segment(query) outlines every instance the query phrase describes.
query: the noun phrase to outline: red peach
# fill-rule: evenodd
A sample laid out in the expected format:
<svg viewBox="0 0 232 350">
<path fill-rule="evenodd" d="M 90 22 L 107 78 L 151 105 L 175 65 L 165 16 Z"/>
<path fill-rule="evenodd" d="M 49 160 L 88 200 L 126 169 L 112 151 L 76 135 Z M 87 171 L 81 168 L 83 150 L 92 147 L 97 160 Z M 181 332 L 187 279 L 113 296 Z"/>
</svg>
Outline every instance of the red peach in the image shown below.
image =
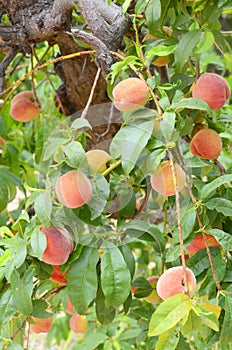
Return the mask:
<svg viewBox="0 0 232 350">
<path fill-rule="evenodd" d="M 156 287 L 158 295 L 164 300 L 170 297 L 180 293 L 186 293 L 186 288 L 184 282 L 184 268 L 181 266 L 177 266 L 168 269 L 160 276 L 157 283 L 157 287 Z M 187 268 L 186 267 L 186 272 L 187 278 L 188 290 L 191 298 L 194 294 L 196 289 L 196 279 L 191 269 Z"/>
<path fill-rule="evenodd" d="M 76 313 L 74 314 L 73 314 L 70 320 L 70 328 L 76 333 L 80 333 L 84 334 L 87 330 L 89 327 L 88 322 L 85 316 Z"/>
<path fill-rule="evenodd" d="M 68 259 L 70 254 L 73 250 L 73 248 L 74 248 L 72 239 L 69 233 L 65 228 L 47 227 L 41 227 L 40 230 L 41 231 L 46 234 L 46 239 L 47 243 L 46 248 L 43 254 L 42 261 L 48 264 L 55 265 L 61 265 L 65 263 Z"/>
<path fill-rule="evenodd" d="M 67 277 L 64 276 L 64 275 L 59 266 L 60 265 L 53 265 L 53 271 L 49 278 L 54 282 L 61 284 L 66 284 L 67 282 Z M 67 276 L 67 272 L 64 274 Z"/>
<path fill-rule="evenodd" d="M 67 296 L 66 308 L 66 312 L 71 315 L 74 314 L 74 307 L 69 298 Z"/>
<path fill-rule="evenodd" d="M 190 150 L 192 154 L 201 158 L 209 160 L 213 160 L 217 158 L 220 154 L 222 149 L 222 142 L 221 138 L 215 130 L 211 129 L 203 129 L 201 130 L 195 134 L 190 143 Z"/>
<path fill-rule="evenodd" d="M 186 248 L 186 250 L 190 257 L 197 253 L 199 251 L 207 247 L 206 246 L 202 233 L 201 235 L 195 236 L 191 242 Z M 210 234 L 204 233 L 205 236 L 209 246 L 219 246 L 220 248 L 220 245 L 217 241 L 214 236 Z"/>
<path fill-rule="evenodd" d="M 123 112 L 132 112 L 139 109 L 140 107 L 145 105 L 148 100 L 149 96 L 149 89 L 145 81 L 138 78 L 127 78 L 116 85 L 113 90 L 114 104 L 117 109 Z"/>
<path fill-rule="evenodd" d="M 16 121 L 26 122 L 30 121 L 36 118 L 40 112 L 40 107 L 37 100 L 36 102 L 34 99 L 34 94 L 30 91 L 23 91 L 16 95 L 12 100 L 11 106 L 10 113 L 13 119 L 18 120 Z"/>
<path fill-rule="evenodd" d="M 217 74 L 213 73 L 203 73 L 199 78 L 193 88 L 192 94 L 194 98 L 199 98 L 205 101 L 209 106 L 212 110 L 216 110 L 224 106 L 225 102 L 230 96 L 230 87 L 226 80 L 221 76 Z"/>
<path fill-rule="evenodd" d="M 92 195 L 92 189 L 91 184 L 89 180 L 86 175 L 81 172 L 77 170 L 72 170 L 59 177 L 56 183 L 55 187 L 55 191 L 57 195 L 59 202 L 65 206 L 69 208 L 77 208 L 87 203 L 91 199 Z"/>
<path fill-rule="evenodd" d="M 44 318 L 42 318 L 32 317 L 32 320 L 36 323 L 31 323 L 30 326 L 30 331 L 34 333 L 45 333 L 49 331 L 51 329 L 52 325 L 52 321 L 53 321 L 52 317 Z"/>
<path fill-rule="evenodd" d="M 164 161 L 159 165 L 154 174 L 151 175 L 151 185 L 153 189 L 164 196 L 171 196 L 175 194 L 175 189 L 174 185 L 172 172 L 171 168 L 170 163 L 169 161 Z M 176 163 L 175 166 L 176 173 L 177 179 L 177 183 L 178 191 L 181 191 L 184 187 L 185 185 L 186 175 L 184 171 L 180 166 L 180 165 Z"/>
</svg>

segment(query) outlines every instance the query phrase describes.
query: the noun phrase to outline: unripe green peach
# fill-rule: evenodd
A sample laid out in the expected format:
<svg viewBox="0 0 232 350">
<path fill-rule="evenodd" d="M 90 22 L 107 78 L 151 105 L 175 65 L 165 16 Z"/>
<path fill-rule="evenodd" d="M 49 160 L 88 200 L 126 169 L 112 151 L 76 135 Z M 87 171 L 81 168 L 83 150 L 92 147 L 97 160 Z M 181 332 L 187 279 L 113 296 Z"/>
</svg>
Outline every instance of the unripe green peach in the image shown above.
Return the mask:
<svg viewBox="0 0 232 350">
<path fill-rule="evenodd" d="M 186 285 L 185 287 L 184 272 L 184 268 L 181 266 L 177 266 L 168 269 L 160 276 L 157 283 L 157 287 L 156 287 L 158 295 L 164 300 L 170 297 L 180 293 L 184 293 L 189 292 L 189 296 L 192 297 L 194 294 L 196 290 L 196 279 L 191 269 L 185 267 L 188 289 Z"/>
<path fill-rule="evenodd" d="M 111 156 L 105 151 L 100 149 L 93 149 L 95 150 L 91 150 L 86 153 L 86 156 L 89 167 L 92 174 L 97 173 L 102 173 L 107 168 L 106 164 L 111 160 Z"/>
<path fill-rule="evenodd" d="M 92 189 L 91 184 L 89 180 L 85 174 L 77 170 L 72 170 L 59 177 L 55 185 L 55 191 L 57 195 L 59 202 L 65 206 L 69 208 L 77 208 L 87 203 L 91 199 L 92 195 Z"/>
<path fill-rule="evenodd" d="M 30 91 L 23 91 L 16 95 L 12 100 L 10 111 L 10 114 L 12 117 L 14 119 L 21 122 L 27 122 L 32 120 L 36 118 L 40 112 L 40 107 L 38 103 L 38 99 L 37 101 L 35 101 L 33 93 Z"/>
<path fill-rule="evenodd" d="M 222 142 L 221 138 L 215 130 L 207 128 L 208 129 L 203 129 L 197 132 L 192 139 L 190 143 L 190 150 L 192 154 L 199 157 L 203 159 L 213 160 L 217 158 L 220 154 L 222 149 Z"/>
<path fill-rule="evenodd" d="M 84 334 L 87 330 L 89 327 L 88 320 L 87 322 L 86 316 L 78 314 L 79 313 L 74 313 L 71 318 L 70 321 L 70 328 L 76 333 L 80 333 Z"/>
<path fill-rule="evenodd" d="M 203 73 L 199 78 L 193 88 L 192 94 L 194 98 L 199 98 L 206 102 L 212 110 L 217 110 L 224 106 L 225 102 L 230 96 L 231 90 L 230 92 L 230 87 L 226 80 L 221 76 L 217 74 L 213 73 Z"/>
<path fill-rule="evenodd" d="M 48 264 L 55 265 L 61 265 L 65 263 L 68 259 L 70 254 L 73 250 L 73 248 L 74 248 L 72 239 L 69 233 L 65 228 L 47 227 L 41 227 L 40 230 L 41 231 L 46 235 L 46 248 L 44 252 L 42 257 L 42 261 Z"/>
<path fill-rule="evenodd" d="M 145 105 L 148 100 L 149 96 L 149 89 L 145 81 L 138 78 L 127 78 L 116 85 L 113 90 L 114 104 L 117 109 L 123 112 L 132 112 L 138 110 L 140 107 Z"/>
<path fill-rule="evenodd" d="M 170 161 L 163 161 L 158 167 L 155 172 L 155 173 L 151 175 L 151 185 L 153 189 L 164 196 L 171 196 L 175 194 L 175 190 L 172 172 L 170 164 Z M 184 188 L 186 179 L 186 175 L 184 171 L 180 166 L 180 165 L 176 163 L 175 168 L 178 191 L 180 191 Z"/>
<path fill-rule="evenodd" d="M 51 329 L 52 325 L 52 321 L 53 321 L 52 317 L 44 318 L 31 317 L 34 323 L 31 323 L 30 326 L 30 331 L 33 333 L 45 333 L 49 331 Z"/>
</svg>

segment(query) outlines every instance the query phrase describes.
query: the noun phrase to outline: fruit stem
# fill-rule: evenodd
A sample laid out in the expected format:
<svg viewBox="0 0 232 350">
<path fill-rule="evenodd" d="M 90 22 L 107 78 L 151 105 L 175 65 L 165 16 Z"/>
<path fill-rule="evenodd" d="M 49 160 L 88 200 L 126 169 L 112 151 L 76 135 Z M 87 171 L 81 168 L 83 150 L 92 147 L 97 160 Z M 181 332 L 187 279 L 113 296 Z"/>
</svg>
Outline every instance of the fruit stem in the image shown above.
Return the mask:
<svg viewBox="0 0 232 350">
<path fill-rule="evenodd" d="M 107 176 L 112 170 L 116 168 L 122 163 L 122 159 L 117 160 L 115 163 L 112 164 L 103 172 L 102 173 L 103 176 Z"/>
<path fill-rule="evenodd" d="M 184 278 L 185 294 L 189 296 L 190 296 L 190 292 L 189 291 L 187 274 L 186 269 L 186 264 L 184 252 L 184 245 L 183 234 L 181 218 L 180 205 L 180 199 L 178 186 L 177 181 L 177 177 L 176 170 L 174 164 L 174 159 L 170 149 L 167 149 L 168 155 L 169 155 L 170 165 L 171 168 L 173 181 L 175 192 L 176 211 L 177 217 L 179 235 L 180 245 L 180 252 L 181 262 L 184 272 Z"/>
</svg>

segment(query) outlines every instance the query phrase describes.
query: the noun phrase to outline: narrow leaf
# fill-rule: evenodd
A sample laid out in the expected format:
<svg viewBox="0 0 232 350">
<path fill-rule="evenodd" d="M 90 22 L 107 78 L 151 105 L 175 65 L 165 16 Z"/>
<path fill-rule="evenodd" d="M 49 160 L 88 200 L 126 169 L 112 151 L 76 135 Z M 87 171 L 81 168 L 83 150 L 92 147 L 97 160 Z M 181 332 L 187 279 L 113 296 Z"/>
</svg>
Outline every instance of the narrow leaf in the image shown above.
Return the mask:
<svg viewBox="0 0 232 350">
<path fill-rule="evenodd" d="M 227 295 L 226 297 L 225 295 L 225 314 L 222 326 L 220 341 L 222 344 L 226 344 L 231 343 L 232 325 L 232 296 Z"/>
<path fill-rule="evenodd" d="M 11 275 L 10 284 L 11 282 L 13 294 L 13 298 L 15 305 L 20 312 L 24 315 L 27 316 L 31 314 L 33 307 L 32 309 L 32 304 L 30 292 L 23 278 L 20 277 L 20 275 L 17 270 L 14 270 Z"/>
<path fill-rule="evenodd" d="M 196 29 L 189 31 L 183 36 L 179 42 L 176 50 L 174 54 L 175 56 L 175 61 L 176 63 L 177 69 L 181 69 L 191 54 L 194 48 L 198 43 L 200 39 L 201 35 L 201 30 L 199 29 Z"/>
<path fill-rule="evenodd" d="M 232 216 L 232 202 L 229 200 L 225 198 L 213 198 L 206 202 L 206 207 L 211 210 L 215 210 L 214 209 L 218 212 L 220 212 L 225 216 Z"/>
<path fill-rule="evenodd" d="M 232 175 L 230 174 L 225 174 L 227 175 L 223 175 L 217 178 L 211 182 L 203 186 L 201 193 L 201 198 L 204 199 L 208 197 L 213 191 L 222 185 L 226 184 L 230 184 L 228 183 L 232 182 Z"/>
</svg>

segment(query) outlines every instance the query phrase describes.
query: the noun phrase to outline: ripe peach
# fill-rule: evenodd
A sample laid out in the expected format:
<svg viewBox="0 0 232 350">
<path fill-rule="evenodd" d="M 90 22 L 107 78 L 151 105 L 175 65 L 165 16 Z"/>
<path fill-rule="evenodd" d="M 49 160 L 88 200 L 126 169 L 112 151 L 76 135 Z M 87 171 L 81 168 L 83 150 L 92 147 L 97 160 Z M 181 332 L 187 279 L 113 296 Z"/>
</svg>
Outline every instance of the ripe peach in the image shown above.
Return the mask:
<svg viewBox="0 0 232 350">
<path fill-rule="evenodd" d="M 89 327 L 88 320 L 87 322 L 86 316 L 81 315 L 77 313 L 76 313 L 74 314 L 73 314 L 70 320 L 69 324 L 71 329 L 76 333 L 85 333 Z"/>
<path fill-rule="evenodd" d="M 54 282 L 61 284 L 66 284 L 67 282 L 67 277 L 64 276 L 64 275 L 59 266 L 60 265 L 53 265 L 53 269 L 54 269 L 52 273 L 49 278 Z M 67 270 L 65 274 L 67 276 Z"/>
<path fill-rule="evenodd" d="M 203 159 L 213 160 L 217 158 L 219 155 L 222 149 L 222 142 L 220 137 L 216 131 L 212 129 L 202 129 L 193 137 L 190 143 L 190 150 L 192 154 L 199 157 Z"/>
<path fill-rule="evenodd" d="M 40 107 L 37 100 L 36 102 L 34 98 L 33 92 L 29 91 L 24 91 L 19 93 L 12 99 L 12 101 L 10 111 L 10 115 L 11 115 L 13 119 L 18 120 L 16 121 L 26 122 L 30 121 L 36 118 L 40 112 Z"/>
<path fill-rule="evenodd" d="M 45 250 L 43 254 L 42 261 L 48 264 L 55 265 L 61 265 L 65 263 L 68 259 L 70 254 L 73 250 L 73 242 L 71 237 L 69 233 L 65 228 L 47 227 L 41 227 L 40 229 L 46 236 L 47 245 Z"/>
<path fill-rule="evenodd" d="M 230 96 L 230 89 L 229 85 L 225 79 L 221 76 L 217 74 L 213 73 L 203 73 L 199 78 L 193 88 L 192 94 L 194 98 L 199 98 L 205 101 L 209 106 L 212 110 L 216 110 L 224 106 L 225 102 Z"/>
<path fill-rule="evenodd" d="M 160 297 L 159 297 L 155 288 L 157 284 L 158 278 L 159 277 L 153 276 L 152 276 L 148 278 L 147 279 L 153 288 L 154 288 L 150 295 L 149 295 L 143 299 L 145 300 L 149 303 L 153 304 L 157 304 L 160 303 Z"/>
<path fill-rule="evenodd" d="M 191 242 L 186 248 L 186 250 L 188 254 L 190 257 L 197 253 L 199 251 L 207 247 L 206 246 L 202 233 L 201 235 L 195 236 Z M 205 233 L 205 236 L 209 246 L 219 246 L 220 248 L 220 245 L 217 241 L 213 235 Z"/>
<path fill-rule="evenodd" d="M 85 204 L 91 199 L 92 195 L 92 188 L 89 180 L 86 175 L 81 172 L 77 170 L 72 170 L 59 177 L 56 183 L 55 187 L 55 191 L 57 195 L 59 202 L 65 206 L 69 208 L 77 208 Z"/>
<path fill-rule="evenodd" d="M 152 63 L 154 65 L 159 67 L 164 66 L 169 63 L 170 59 L 169 56 L 159 56 L 159 57 L 155 59 Z"/>
<path fill-rule="evenodd" d="M 30 326 L 30 331 L 34 333 L 45 333 L 49 331 L 51 329 L 52 325 L 52 317 L 44 318 L 42 318 L 32 317 L 32 320 L 36 323 L 31 323 Z"/>
<path fill-rule="evenodd" d="M 69 298 L 67 298 L 66 307 L 66 312 L 71 315 L 74 314 L 74 307 Z"/>
<path fill-rule="evenodd" d="M 149 89 L 145 81 L 141 80 L 138 78 L 127 78 L 116 85 L 113 90 L 114 104 L 116 108 L 120 111 L 125 112 L 132 112 L 139 109 L 140 107 L 145 105 L 148 100 L 149 96 Z"/>
<path fill-rule="evenodd" d="M 175 194 L 175 190 L 171 168 L 170 163 L 169 161 L 163 161 L 158 167 L 155 172 L 155 173 L 151 175 L 151 185 L 153 189 L 164 196 L 171 196 Z M 177 183 L 178 191 L 181 191 L 184 187 L 185 185 L 186 175 L 184 171 L 180 166 L 180 165 L 176 163 L 175 166 L 176 173 L 177 177 Z"/>
<path fill-rule="evenodd" d="M 106 165 L 111 159 L 111 157 L 106 151 L 99 149 L 95 149 L 88 151 L 86 154 L 88 164 L 91 171 L 91 173 L 102 173 L 107 168 Z"/>
<path fill-rule="evenodd" d="M 157 283 L 157 287 L 156 287 L 158 295 L 164 300 L 170 297 L 179 293 L 186 293 L 186 289 L 184 283 L 184 268 L 181 266 L 177 266 L 168 269 L 160 276 Z M 194 294 L 196 289 L 196 279 L 191 269 L 187 268 L 186 269 L 187 281 L 189 293 L 191 298 Z"/>
</svg>

